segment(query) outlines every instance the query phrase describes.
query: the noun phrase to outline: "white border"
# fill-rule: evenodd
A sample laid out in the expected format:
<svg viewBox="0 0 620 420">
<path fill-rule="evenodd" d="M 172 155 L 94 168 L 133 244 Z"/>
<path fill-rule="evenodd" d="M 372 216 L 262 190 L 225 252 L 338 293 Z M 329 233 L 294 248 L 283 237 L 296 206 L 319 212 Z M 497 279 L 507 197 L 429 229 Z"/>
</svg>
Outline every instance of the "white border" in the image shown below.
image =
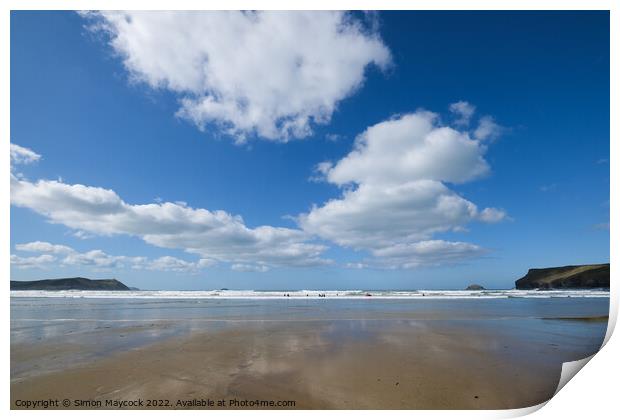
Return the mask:
<svg viewBox="0 0 620 420">
<path fill-rule="evenodd" d="M 0 128 L 2 135 L 0 165 L 3 175 L 0 185 L 0 196 L 2 201 L 0 230 L 4 239 L 0 244 L 3 277 L 7 282 L 10 277 L 9 250 L 9 201 L 10 77 L 10 10 L 47 10 L 52 9 L 73 10 L 115 9 L 148 10 L 185 9 L 191 10 L 206 9 L 284 9 L 390 10 L 412 9 L 424 10 L 610 10 L 611 46 L 611 139 L 619 139 L 618 125 L 613 117 L 618 115 L 618 84 L 613 75 L 620 71 L 618 64 L 618 29 L 620 25 L 618 2 L 599 0 L 582 1 L 578 0 L 504 0 L 500 1 L 478 0 L 462 1 L 454 0 L 416 1 L 382 0 L 299 0 L 292 2 L 273 0 L 254 1 L 242 0 L 217 1 L 181 0 L 170 1 L 74 0 L 6 0 L 1 3 L 3 11 L 0 22 L 0 69 L 2 100 L 0 104 Z M 387 416 L 410 419 L 412 415 L 419 418 L 502 418 L 519 416 L 534 412 L 532 418 L 561 418 L 565 419 L 608 418 L 617 412 L 618 358 L 620 346 L 617 337 L 609 340 L 617 320 L 618 304 L 616 266 L 612 264 L 612 279 L 610 321 L 604 347 L 579 375 L 579 379 L 570 381 L 542 410 L 536 411 L 544 405 L 518 410 L 492 411 L 387 411 L 289 412 L 244 412 L 222 411 L 175 412 L 173 416 L 188 416 L 229 418 L 250 414 L 259 419 L 268 417 L 287 418 L 293 415 L 300 418 L 331 415 L 360 418 Z M 1 350 L 2 393 L 3 410 L 9 410 L 10 371 L 9 340 L 5 340 Z M 17 418 L 26 418 L 43 414 L 50 418 L 76 418 L 85 416 L 84 412 L 40 412 L 10 411 L 9 416 Z M 10 326 L 10 306 L 8 286 L 5 282 L 5 303 L 2 309 L 4 337 L 8 337 Z M 618 170 L 611 164 L 611 177 L 610 214 L 618 214 L 618 195 L 613 193 L 613 186 L 617 184 Z M 611 260 L 618 261 L 618 227 L 614 221 L 611 225 Z M 113 414 L 124 417 L 147 415 L 151 418 L 167 418 L 172 414 L 168 411 L 141 413 L 125 411 Z M 610 162 L 615 162 L 618 155 L 618 142 L 611 142 Z M 87 414 L 91 418 L 108 418 L 110 412 L 94 411 Z"/>
</svg>

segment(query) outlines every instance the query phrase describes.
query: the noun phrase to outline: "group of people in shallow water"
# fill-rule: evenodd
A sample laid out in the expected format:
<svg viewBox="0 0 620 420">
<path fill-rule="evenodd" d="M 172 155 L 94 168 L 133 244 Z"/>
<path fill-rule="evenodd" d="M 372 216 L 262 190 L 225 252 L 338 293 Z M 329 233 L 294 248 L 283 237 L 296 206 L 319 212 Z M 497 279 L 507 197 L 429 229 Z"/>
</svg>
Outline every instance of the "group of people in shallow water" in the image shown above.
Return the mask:
<svg viewBox="0 0 620 420">
<path fill-rule="evenodd" d="M 326 297 L 326 293 L 320 293 L 319 292 L 318 297 Z M 290 294 L 288 293 L 284 293 L 283 297 L 290 297 Z M 367 293 L 364 295 L 368 297 L 373 296 L 370 293 Z M 310 294 L 306 294 L 307 298 L 309 295 Z M 338 293 L 336 293 L 336 296 L 338 296 Z"/>
</svg>

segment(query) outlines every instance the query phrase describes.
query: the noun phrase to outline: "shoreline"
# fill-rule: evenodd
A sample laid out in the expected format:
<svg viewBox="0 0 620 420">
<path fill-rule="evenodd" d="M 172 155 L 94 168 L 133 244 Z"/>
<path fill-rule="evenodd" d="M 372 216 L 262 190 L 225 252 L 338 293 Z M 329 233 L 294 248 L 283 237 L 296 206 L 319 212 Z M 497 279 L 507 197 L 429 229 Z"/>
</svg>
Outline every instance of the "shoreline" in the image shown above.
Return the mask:
<svg viewBox="0 0 620 420">
<path fill-rule="evenodd" d="M 23 410 L 18 401 L 62 399 L 92 401 L 94 405 L 67 408 L 146 408 L 97 406 L 98 402 L 148 400 L 186 401 L 179 406 L 153 406 L 158 409 L 180 408 L 237 409 L 262 407 L 197 405 L 193 401 L 296 401 L 294 406 L 269 406 L 261 408 L 304 409 L 487 409 L 520 408 L 541 403 L 554 394 L 563 362 L 580 359 L 598 351 L 607 330 L 608 299 L 562 299 L 334 300 L 285 301 L 281 300 L 125 299 L 49 299 L 43 306 L 40 299 L 12 298 L 11 303 L 11 407 Z"/>
<path fill-rule="evenodd" d="M 480 329 L 477 323 L 432 322 L 378 323 L 359 330 L 362 321 L 322 322 L 301 324 L 284 322 L 267 325 L 230 327 L 217 331 L 191 334 L 183 337 L 174 337 L 57 371 L 11 381 L 11 405 L 16 410 L 16 400 L 43 400 L 53 398 L 90 401 L 150 399 L 175 401 L 237 399 L 245 400 L 294 401 L 296 409 L 373 409 L 399 408 L 424 409 L 493 409 L 520 408 L 541 403 L 552 396 L 560 376 L 561 365 L 550 362 L 559 348 L 555 343 L 524 343 L 502 333 L 497 326 Z M 524 349 L 537 352 L 537 358 L 523 357 Z M 191 406 L 155 406 L 150 408 L 203 408 Z M 575 359 L 582 355 L 569 351 Z"/>
<path fill-rule="evenodd" d="M 10 298 L 64 298 L 87 299 L 193 299 L 216 300 L 280 300 L 284 301 L 347 300 L 439 300 L 488 299 L 506 299 L 510 298 L 525 299 L 576 298 L 610 298 L 609 289 L 553 289 L 549 290 L 513 289 L 455 290 L 293 290 L 289 291 L 229 290 L 216 290 L 187 291 L 159 290 L 148 291 L 144 290 L 114 291 L 94 290 L 10 290 Z"/>
</svg>

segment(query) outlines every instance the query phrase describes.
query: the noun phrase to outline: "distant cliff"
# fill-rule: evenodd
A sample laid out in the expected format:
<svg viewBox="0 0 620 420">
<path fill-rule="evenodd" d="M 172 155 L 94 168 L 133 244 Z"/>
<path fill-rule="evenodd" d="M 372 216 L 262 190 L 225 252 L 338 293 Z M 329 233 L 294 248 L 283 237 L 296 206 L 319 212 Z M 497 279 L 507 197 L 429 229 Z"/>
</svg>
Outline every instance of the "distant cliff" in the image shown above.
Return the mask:
<svg viewBox="0 0 620 420">
<path fill-rule="evenodd" d="M 131 289 L 121 282 L 115 279 L 107 279 L 95 280 L 79 277 L 67 278 L 51 279 L 32 281 L 10 281 L 10 290 L 98 290 L 108 290 L 112 291 L 129 290 Z"/>
<path fill-rule="evenodd" d="M 593 288 L 610 288 L 610 264 L 597 264 L 595 265 L 587 265 L 559 267 L 536 269 L 530 269 L 526 275 L 515 282 L 516 289 L 548 289 Z"/>
</svg>

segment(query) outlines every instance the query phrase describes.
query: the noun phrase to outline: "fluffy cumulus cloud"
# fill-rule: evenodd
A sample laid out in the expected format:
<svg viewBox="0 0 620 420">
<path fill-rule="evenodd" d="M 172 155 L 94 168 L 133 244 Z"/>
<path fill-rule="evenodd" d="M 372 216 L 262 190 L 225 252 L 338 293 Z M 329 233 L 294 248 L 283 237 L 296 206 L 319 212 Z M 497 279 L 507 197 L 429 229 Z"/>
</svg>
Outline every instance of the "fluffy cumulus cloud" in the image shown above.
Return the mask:
<svg viewBox="0 0 620 420">
<path fill-rule="evenodd" d="M 422 110 L 373 125 L 358 136 L 351 152 L 336 162 L 322 162 L 315 167 L 316 177 L 341 188 L 341 195 L 296 217 L 299 229 L 269 226 L 247 227 L 241 217 L 223 211 L 189 207 L 186 203 L 157 201 L 145 204 L 129 204 L 110 189 L 51 180 L 30 181 L 23 176 L 11 173 L 11 204 L 28 208 L 44 216 L 51 222 L 65 225 L 82 235 L 132 235 L 158 247 L 183 250 L 200 257 L 194 263 L 166 256 L 153 261 L 138 257 L 112 256 L 98 250 L 80 253 L 63 246 L 40 242 L 17 245 L 17 251 L 41 253 L 38 257 L 11 257 L 16 266 L 37 266 L 62 257 L 61 263 L 113 267 L 119 264 L 139 268 L 179 271 L 192 271 L 220 262 L 228 263 L 233 270 L 263 272 L 275 267 L 308 267 L 334 263 L 322 256 L 328 247 L 316 242 L 317 238 L 367 253 L 368 259 L 349 265 L 355 267 L 412 268 L 424 265 L 454 263 L 485 254 L 486 249 L 474 244 L 438 239 L 438 235 L 450 232 L 463 232 L 471 222 L 496 223 L 509 218 L 504 210 L 492 207 L 481 208 L 456 192 L 454 186 L 483 177 L 491 170 L 484 156 L 498 126 L 488 117 L 483 117 L 476 128 L 443 126 L 437 114 Z M 25 158 L 24 163 L 37 160 Z"/>
<path fill-rule="evenodd" d="M 23 268 L 47 268 L 50 264 L 55 262 L 57 258 L 52 255 L 46 254 L 41 254 L 43 255 L 26 257 L 15 255 L 10 255 L 10 262 L 12 267 Z"/>
<path fill-rule="evenodd" d="M 19 175 L 11 174 L 11 203 L 16 206 L 28 208 L 44 216 L 52 223 L 62 224 L 83 234 L 112 235 L 122 234 L 139 237 L 149 244 L 165 248 L 182 249 L 206 259 L 236 264 L 251 264 L 268 267 L 289 266 L 309 266 L 324 265 L 332 262 L 320 257 L 327 247 L 309 242 L 311 236 L 301 230 L 271 226 L 247 227 L 242 218 L 225 212 L 190 207 L 183 203 L 160 202 L 145 204 L 130 204 L 121 199 L 113 190 L 77 184 L 69 184 L 53 180 L 40 180 L 33 182 Z M 30 245 L 43 249 L 46 245 Z M 51 249 L 44 252 L 52 253 Z"/>
<path fill-rule="evenodd" d="M 207 124 L 215 124 L 241 142 L 250 134 L 279 141 L 305 137 L 312 133 L 312 125 L 328 123 L 340 100 L 352 95 L 363 84 L 366 68 L 372 65 L 382 70 L 391 63 L 390 52 L 370 24 L 350 14 L 336 11 L 312 12 L 267 12 L 210 11 L 124 12 L 103 11 L 81 14 L 89 20 L 89 28 L 106 34 L 112 48 L 122 59 L 131 79 L 157 89 L 166 89 L 180 96 L 181 107 L 177 114 L 204 129 Z"/>
<path fill-rule="evenodd" d="M 207 259 L 200 259 L 195 262 L 188 261 L 170 256 L 164 256 L 144 263 L 140 263 L 133 268 L 139 268 L 143 267 L 150 270 L 165 271 L 188 272 L 194 272 L 210 266 L 214 264 L 214 261 Z"/>
<path fill-rule="evenodd" d="M 18 244 L 14 247 L 19 251 L 30 252 L 53 254 L 69 254 L 75 252 L 72 248 L 62 245 L 56 245 L 48 242 L 36 241 L 31 243 Z"/>
<path fill-rule="evenodd" d="M 61 266 L 69 266 L 90 267 L 96 269 L 110 269 L 127 268 L 141 270 L 169 271 L 195 273 L 213 264 L 214 260 L 200 259 L 196 261 L 189 261 L 169 256 L 160 257 L 155 259 L 139 256 L 124 256 L 110 255 L 101 250 L 92 250 L 85 252 L 79 252 L 68 246 L 48 243 L 48 242 L 37 241 L 23 244 L 17 244 L 14 248 L 18 251 L 42 254 L 37 256 L 27 256 L 11 255 L 11 264 L 18 268 L 49 268 L 51 263 L 56 263 Z"/>
<path fill-rule="evenodd" d="M 436 233 L 454 230 L 475 219 L 478 213 L 476 205 L 457 195 L 440 182 L 429 180 L 407 182 L 401 185 L 380 186 L 363 184 L 355 189 L 346 191 L 342 197 L 330 200 L 320 207 L 316 207 L 300 217 L 300 223 L 307 231 L 344 246 L 356 248 L 373 248 L 389 246 L 395 243 L 424 240 Z"/>
<path fill-rule="evenodd" d="M 354 150 L 329 169 L 323 164 L 322 170 L 326 175 L 329 182 L 339 185 L 353 183 L 378 186 L 389 185 L 401 185 L 408 182 L 422 180 L 432 180 L 444 182 L 461 183 L 483 176 L 488 172 L 489 166 L 484 157 L 486 144 L 471 138 L 467 132 L 462 132 L 447 126 L 438 126 L 438 116 L 432 112 L 419 111 L 415 113 L 403 115 L 370 127 L 358 137 L 355 143 Z"/>
<path fill-rule="evenodd" d="M 415 268 L 419 266 L 426 265 L 454 263 L 467 259 L 482 255 L 487 251 L 478 245 L 461 242 L 452 242 L 441 240 L 428 240 L 411 243 L 400 243 L 390 246 L 373 250 L 372 254 L 380 260 L 381 264 L 390 268 Z"/>
<path fill-rule="evenodd" d="M 477 245 L 433 239 L 436 234 L 462 231 L 468 223 L 475 221 L 494 223 L 506 218 L 505 211 L 494 208 L 479 209 L 477 205 L 456 193 L 447 185 L 464 183 L 484 176 L 489 172 L 489 166 L 484 157 L 487 147 L 483 140 L 465 131 L 441 125 L 436 114 L 422 110 L 385 121 L 370 127 L 357 138 L 353 150 L 336 163 L 324 162 L 316 168 L 325 180 L 343 188 L 342 195 L 327 202 L 298 217 L 299 224 L 305 231 L 343 246 L 369 251 L 375 265 L 391 267 L 410 268 L 426 264 L 450 263 L 481 255 L 486 251 Z"/>
</svg>

